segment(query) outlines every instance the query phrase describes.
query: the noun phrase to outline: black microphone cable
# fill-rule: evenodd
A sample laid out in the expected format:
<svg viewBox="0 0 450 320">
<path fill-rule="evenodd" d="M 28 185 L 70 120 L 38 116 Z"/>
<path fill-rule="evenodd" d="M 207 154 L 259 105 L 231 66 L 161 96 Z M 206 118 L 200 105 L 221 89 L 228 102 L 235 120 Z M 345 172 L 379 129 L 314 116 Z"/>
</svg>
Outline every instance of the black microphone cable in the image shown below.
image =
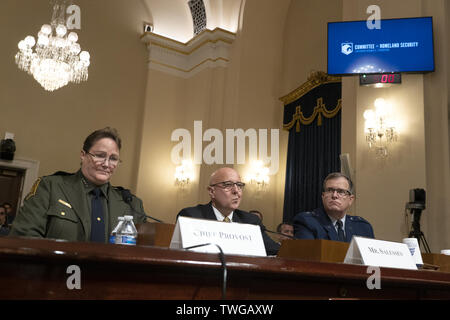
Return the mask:
<svg viewBox="0 0 450 320">
<path fill-rule="evenodd" d="M 260 225 L 261 231 L 263 232 L 267 232 L 279 235 L 284 236 L 290 239 L 297 239 L 293 236 L 292 236 L 278 232 L 273 231 L 266 229 L 266 227 L 262 225 Z"/>
<path fill-rule="evenodd" d="M 225 256 L 222 249 L 219 245 L 212 243 L 204 243 L 206 244 L 201 244 L 188 247 L 184 248 L 184 249 L 188 250 L 196 248 L 210 245 L 214 245 L 218 248 L 219 252 L 219 258 L 221 262 L 222 266 L 222 273 L 223 277 L 222 282 L 222 300 L 226 300 L 227 280 L 227 272 Z"/>
<path fill-rule="evenodd" d="M 132 212 L 142 216 L 144 216 L 160 223 L 164 223 L 164 222 L 158 219 L 148 215 L 144 213 L 139 212 L 135 210 L 134 209 L 131 204 L 133 198 L 131 192 L 127 189 L 125 189 L 121 187 L 117 187 L 120 191 L 122 195 L 124 202 L 128 204 L 132 211 Z"/>
</svg>

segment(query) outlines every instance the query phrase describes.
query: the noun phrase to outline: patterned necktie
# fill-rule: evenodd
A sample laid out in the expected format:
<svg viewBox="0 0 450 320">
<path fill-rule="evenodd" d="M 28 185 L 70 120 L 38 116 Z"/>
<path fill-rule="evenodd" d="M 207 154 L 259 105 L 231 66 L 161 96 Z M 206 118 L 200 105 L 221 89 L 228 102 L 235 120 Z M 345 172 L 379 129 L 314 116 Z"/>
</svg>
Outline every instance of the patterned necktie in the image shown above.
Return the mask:
<svg viewBox="0 0 450 320">
<path fill-rule="evenodd" d="M 232 221 L 227 217 L 226 216 L 223 220 L 223 222 L 228 222 L 228 223 Z"/>
<path fill-rule="evenodd" d="M 336 223 L 337 226 L 338 240 L 339 241 L 345 242 L 345 238 L 343 228 L 342 229 L 343 225 L 343 224 L 341 220 L 337 220 Z"/>
<path fill-rule="evenodd" d="M 96 188 L 90 192 L 93 194 L 91 202 L 91 235 L 90 239 L 92 242 L 96 242 L 105 243 L 105 227 L 103 213 L 103 206 L 101 196 L 101 192 L 100 188 Z"/>
</svg>

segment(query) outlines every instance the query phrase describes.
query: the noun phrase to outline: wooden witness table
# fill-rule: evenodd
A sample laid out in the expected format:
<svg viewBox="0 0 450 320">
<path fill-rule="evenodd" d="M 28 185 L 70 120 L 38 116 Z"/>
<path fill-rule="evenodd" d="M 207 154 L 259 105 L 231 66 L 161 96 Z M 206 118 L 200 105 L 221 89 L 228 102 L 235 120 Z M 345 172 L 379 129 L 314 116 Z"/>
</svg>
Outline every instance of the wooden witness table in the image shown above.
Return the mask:
<svg viewBox="0 0 450 320">
<path fill-rule="evenodd" d="M 153 246 L 131 246 L 74 242 L 64 242 L 42 239 L 32 239 L 1 237 L 0 242 L 0 299 L 182 299 L 221 299 L 222 289 L 222 270 L 218 255 L 176 250 Z M 225 255 L 228 272 L 226 298 L 231 299 L 356 299 L 450 299 L 450 273 L 381 268 L 381 290 L 369 290 L 366 285 L 368 277 L 367 268 L 363 266 L 275 257 L 258 257 Z M 72 274 L 66 270 L 72 265 L 80 267 L 80 279 L 81 289 L 68 289 L 66 282 Z"/>
</svg>

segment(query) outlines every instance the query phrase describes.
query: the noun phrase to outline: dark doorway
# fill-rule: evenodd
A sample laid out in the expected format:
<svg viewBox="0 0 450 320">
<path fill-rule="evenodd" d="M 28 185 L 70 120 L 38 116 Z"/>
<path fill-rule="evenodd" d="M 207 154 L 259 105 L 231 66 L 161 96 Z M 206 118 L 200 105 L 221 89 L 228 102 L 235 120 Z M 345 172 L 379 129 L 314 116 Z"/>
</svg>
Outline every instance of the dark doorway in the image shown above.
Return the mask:
<svg viewBox="0 0 450 320">
<path fill-rule="evenodd" d="M 25 173 L 25 169 L 10 168 L 0 167 L 0 205 L 6 202 L 11 204 L 12 208 L 8 221 L 12 222 L 16 215 L 18 209 L 20 205 L 20 202 L 22 195 Z"/>
</svg>

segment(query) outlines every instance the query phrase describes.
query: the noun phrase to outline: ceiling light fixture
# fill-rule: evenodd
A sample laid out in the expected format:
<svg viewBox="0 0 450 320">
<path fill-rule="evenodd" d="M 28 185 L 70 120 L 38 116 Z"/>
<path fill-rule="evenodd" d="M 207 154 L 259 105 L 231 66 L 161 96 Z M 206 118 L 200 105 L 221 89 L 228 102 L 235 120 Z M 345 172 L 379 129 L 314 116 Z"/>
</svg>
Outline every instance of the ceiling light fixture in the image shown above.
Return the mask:
<svg viewBox="0 0 450 320">
<path fill-rule="evenodd" d="M 25 71 L 34 77 L 37 82 L 47 91 L 54 91 L 66 85 L 70 82 L 79 83 L 88 79 L 88 68 L 90 64 L 90 54 L 86 51 L 82 51 L 78 42 L 78 35 L 74 32 L 68 33 L 68 29 L 66 26 L 66 16 L 67 0 L 56 0 L 53 9 L 51 24 L 44 24 L 38 34 L 37 42 L 33 36 L 28 36 L 18 44 L 19 50 L 15 57 L 16 63 L 21 70 Z"/>
</svg>

